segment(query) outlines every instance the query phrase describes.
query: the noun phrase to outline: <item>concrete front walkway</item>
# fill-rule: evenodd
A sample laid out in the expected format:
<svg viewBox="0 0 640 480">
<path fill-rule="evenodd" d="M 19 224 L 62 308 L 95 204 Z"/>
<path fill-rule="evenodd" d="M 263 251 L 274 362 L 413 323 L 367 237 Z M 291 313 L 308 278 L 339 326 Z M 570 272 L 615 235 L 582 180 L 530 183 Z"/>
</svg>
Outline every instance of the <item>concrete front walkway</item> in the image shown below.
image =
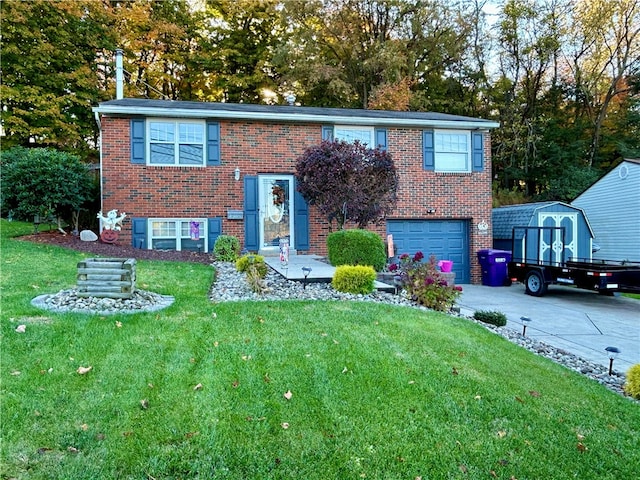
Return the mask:
<svg viewBox="0 0 640 480">
<path fill-rule="evenodd" d="M 283 264 L 277 256 L 266 256 L 265 261 L 269 266 L 285 278 L 289 280 L 298 281 L 319 282 L 330 283 L 335 272 L 335 267 L 326 262 L 323 256 L 312 255 L 290 255 L 288 264 Z M 394 292 L 395 288 L 391 285 L 376 281 L 373 286 L 378 290 Z M 308 273 L 306 280 L 303 267 L 312 269 Z"/>
<path fill-rule="evenodd" d="M 265 261 L 269 266 L 280 274 L 285 278 L 290 280 L 301 281 L 305 278 L 302 267 L 312 268 L 307 277 L 307 281 L 314 282 L 330 282 L 335 272 L 335 268 L 323 260 L 325 258 L 315 255 L 290 255 L 288 263 L 285 264 L 281 262 L 278 256 L 266 256 Z"/>
</svg>

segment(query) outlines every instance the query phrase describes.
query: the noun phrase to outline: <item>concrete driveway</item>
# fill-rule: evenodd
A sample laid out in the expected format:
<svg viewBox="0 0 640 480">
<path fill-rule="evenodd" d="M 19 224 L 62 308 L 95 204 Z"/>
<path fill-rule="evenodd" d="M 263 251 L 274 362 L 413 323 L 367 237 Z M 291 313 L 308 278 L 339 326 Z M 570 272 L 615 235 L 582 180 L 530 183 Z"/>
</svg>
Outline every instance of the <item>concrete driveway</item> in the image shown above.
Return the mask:
<svg viewBox="0 0 640 480">
<path fill-rule="evenodd" d="M 507 327 L 521 332 L 524 327 L 520 317 L 525 316 L 531 319 L 526 330 L 526 335 L 553 346 L 562 349 L 599 364 L 609 366 L 609 357 L 605 349 L 608 345 L 617 347 L 622 351 L 614 361 L 614 369 L 625 372 L 632 365 L 640 362 L 640 300 L 619 296 L 612 297 L 602 296 L 594 292 L 569 287 L 552 285 L 544 297 L 535 297 L 525 295 L 523 284 L 515 284 L 510 287 L 493 287 L 473 285 L 463 285 L 463 292 L 457 303 L 461 308 L 461 313 L 471 315 L 478 310 L 500 311 L 506 315 L 508 320 Z"/>
</svg>

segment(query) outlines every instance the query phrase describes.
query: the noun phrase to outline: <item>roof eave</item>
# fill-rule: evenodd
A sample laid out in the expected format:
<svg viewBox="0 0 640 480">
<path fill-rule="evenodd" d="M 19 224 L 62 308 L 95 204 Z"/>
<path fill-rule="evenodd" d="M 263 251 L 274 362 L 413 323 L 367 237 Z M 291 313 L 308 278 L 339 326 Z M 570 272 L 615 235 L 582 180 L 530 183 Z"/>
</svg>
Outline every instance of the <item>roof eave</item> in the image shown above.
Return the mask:
<svg viewBox="0 0 640 480">
<path fill-rule="evenodd" d="M 360 116 L 321 115 L 305 113 L 261 112 L 249 111 L 245 112 L 210 109 L 159 109 L 155 107 L 129 107 L 102 105 L 92 108 L 94 112 L 100 114 L 150 116 L 170 118 L 210 118 L 236 120 L 258 120 L 274 122 L 323 123 L 350 125 L 385 126 L 414 127 L 435 127 L 486 130 L 499 127 L 500 123 L 486 120 L 449 120 L 417 119 L 375 118 Z"/>
</svg>

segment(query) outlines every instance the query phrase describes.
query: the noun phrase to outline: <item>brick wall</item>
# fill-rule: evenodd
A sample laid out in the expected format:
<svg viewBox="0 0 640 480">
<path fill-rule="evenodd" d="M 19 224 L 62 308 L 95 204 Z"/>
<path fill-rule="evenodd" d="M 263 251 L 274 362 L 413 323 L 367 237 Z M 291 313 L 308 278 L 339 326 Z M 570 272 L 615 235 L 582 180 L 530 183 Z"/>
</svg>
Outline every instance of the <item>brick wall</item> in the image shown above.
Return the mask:
<svg viewBox="0 0 640 480">
<path fill-rule="evenodd" d="M 130 145 L 129 118 L 102 116 L 102 211 L 115 208 L 126 212 L 129 217 L 223 217 L 223 233 L 237 236 L 242 241 L 244 237 L 244 220 L 227 220 L 227 209 L 243 210 L 243 181 L 234 181 L 234 170 L 239 167 L 241 175 L 278 174 L 294 174 L 296 160 L 306 148 L 321 141 L 321 126 L 308 124 L 280 124 L 228 121 L 220 121 L 222 165 L 213 167 L 199 168 L 136 165 L 130 163 Z M 481 222 L 491 223 L 491 170 L 489 137 L 485 143 L 485 171 L 465 174 L 445 174 L 422 170 L 422 130 L 387 128 L 388 149 L 394 160 L 400 176 L 397 207 L 391 215 L 392 219 L 460 219 L 470 221 L 470 250 L 473 282 L 480 281 L 480 271 L 474 256 L 477 250 L 492 247 L 491 229 L 482 234 L 476 227 Z M 312 206 L 310 212 L 310 253 L 326 254 L 325 240 L 330 227 Z M 121 235 L 121 241 L 128 244 L 131 240 L 131 223 L 125 221 Z M 385 236 L 385 226 L 378 226 L 371 229 Z"/>
</svg>

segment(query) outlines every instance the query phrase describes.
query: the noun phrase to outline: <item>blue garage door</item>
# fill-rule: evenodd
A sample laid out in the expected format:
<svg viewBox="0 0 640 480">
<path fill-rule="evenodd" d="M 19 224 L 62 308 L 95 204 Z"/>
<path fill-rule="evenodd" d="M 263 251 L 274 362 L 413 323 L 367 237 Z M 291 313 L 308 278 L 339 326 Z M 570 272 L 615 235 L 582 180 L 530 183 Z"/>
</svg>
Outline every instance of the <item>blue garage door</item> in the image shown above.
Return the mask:
<svg viewBox="0 0 640 480">
<path fill-rule="evenodd" d="M 407 253 L 412 255 L 421 250 L 427 260 L 430 255 L 435 255 L 438 260 L 453 260 L 453 270 L 456 274 L 456 283 L 470 283 L 469 232 L 469 221 L 459 220 L 393 220 L 387 222 L 387 233 L 392 234 L 396 255 Z"/>
</svg>

